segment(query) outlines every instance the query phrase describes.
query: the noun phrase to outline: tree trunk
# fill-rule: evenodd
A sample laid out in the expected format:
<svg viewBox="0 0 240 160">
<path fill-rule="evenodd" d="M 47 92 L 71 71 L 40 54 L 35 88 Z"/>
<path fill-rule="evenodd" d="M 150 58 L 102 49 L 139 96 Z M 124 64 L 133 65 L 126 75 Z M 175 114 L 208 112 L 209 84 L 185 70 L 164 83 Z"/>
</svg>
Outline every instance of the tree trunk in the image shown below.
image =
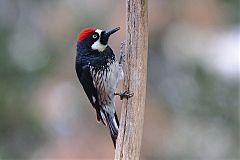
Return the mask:
<svg viewBox="0 0 240 160">
<path fill-rule="evenodd" d="M 115 154 L 115 160 L 135 160 L 139 159 L 140 155 L 140 151 L 142 135 L 143 130 L 144 114 L 145 103 L 146 87 L 147 65 L 148 36 L 148 27 L 147 23 L 148 19 L 147 6 L 147 0 L 126 0 L 127 12 L 127 26 L 126 48 L 125 53 L 126 53 L 125 70 L 124 89 L 134 93 L 133 97 L 127 100 L 123 100 L 120 125 L 119 132 Z"/>
</svg>

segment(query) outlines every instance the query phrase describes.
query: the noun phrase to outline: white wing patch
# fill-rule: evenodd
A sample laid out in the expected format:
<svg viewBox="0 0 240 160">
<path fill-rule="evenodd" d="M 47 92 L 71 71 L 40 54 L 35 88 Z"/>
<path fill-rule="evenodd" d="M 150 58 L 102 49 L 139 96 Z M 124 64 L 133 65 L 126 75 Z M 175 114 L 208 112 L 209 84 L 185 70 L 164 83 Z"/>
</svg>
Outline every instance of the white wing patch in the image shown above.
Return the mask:
<svg viewBox="0 0 240 160">
<path fill-rule="evenodd" d="M 96 103 L 96 98 L 93 96 L 92 95 L 93 102 Z"/>
</svg>

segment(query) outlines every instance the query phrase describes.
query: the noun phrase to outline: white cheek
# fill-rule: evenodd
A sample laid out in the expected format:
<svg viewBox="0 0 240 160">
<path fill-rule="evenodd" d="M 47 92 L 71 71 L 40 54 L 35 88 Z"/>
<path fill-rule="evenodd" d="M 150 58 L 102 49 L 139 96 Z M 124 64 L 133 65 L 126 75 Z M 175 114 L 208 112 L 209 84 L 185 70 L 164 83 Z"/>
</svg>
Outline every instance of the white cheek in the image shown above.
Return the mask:
<svg viewBox="0 0 240 160">
<path fill-rule="evenodd" d="M 108 45 L 104 45 L 100 43 L 100 37 L 96 42 L 95 41 L 91 47 L 93 50 L 97 50 L 101 52 L 105 50 L 107 46 Z"/>
<path fill-rule="evenodd" d="M 102 30 L 98 29 L 94 32 L 97 32 L 99 34 L 99 38 L 96 42 L 95 41 L 91 47 L 93 50 L 98 50 L 100 52 L 104 51 L 106 49 L 107 45 L 105 45 L 101 44 L 100 39 L 100 37 Z"/>
</svg>

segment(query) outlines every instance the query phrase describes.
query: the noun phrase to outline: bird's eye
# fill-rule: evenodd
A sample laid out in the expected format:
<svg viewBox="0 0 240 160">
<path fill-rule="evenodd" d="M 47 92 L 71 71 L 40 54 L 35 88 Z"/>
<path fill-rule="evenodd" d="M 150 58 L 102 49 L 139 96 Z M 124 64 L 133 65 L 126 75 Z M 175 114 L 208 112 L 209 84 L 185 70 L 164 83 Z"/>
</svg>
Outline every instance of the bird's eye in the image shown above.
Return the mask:
<svg viewBox="0 0 240 160">
<path fill-rule="evenodd" d="M 93 34 L 95 35 L 91 36 L 95 39 L 97 38 L 97 35 Z"/>
</svg>

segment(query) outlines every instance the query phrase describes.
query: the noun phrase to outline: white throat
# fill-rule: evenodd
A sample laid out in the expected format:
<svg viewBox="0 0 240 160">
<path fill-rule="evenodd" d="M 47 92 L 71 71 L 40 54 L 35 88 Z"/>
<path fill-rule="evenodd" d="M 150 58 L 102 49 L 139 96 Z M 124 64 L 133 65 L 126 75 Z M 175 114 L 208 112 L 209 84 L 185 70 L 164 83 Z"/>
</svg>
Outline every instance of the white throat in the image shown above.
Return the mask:
<svg viewBox="0 0 240 160">
<path fill-rule="evenodd" d="M 102 30 L 98 29 L 94 32 L 97 32 L 99 35 L 99 39 L 97 41 L 92 44 L 91 48 L 94 50 L 99 50 L 97 51 L 102 52 L 106 49 L 107 45 L 100 44 L 102 43 L 100 42 L 101 34 Z"/>
</svg>

